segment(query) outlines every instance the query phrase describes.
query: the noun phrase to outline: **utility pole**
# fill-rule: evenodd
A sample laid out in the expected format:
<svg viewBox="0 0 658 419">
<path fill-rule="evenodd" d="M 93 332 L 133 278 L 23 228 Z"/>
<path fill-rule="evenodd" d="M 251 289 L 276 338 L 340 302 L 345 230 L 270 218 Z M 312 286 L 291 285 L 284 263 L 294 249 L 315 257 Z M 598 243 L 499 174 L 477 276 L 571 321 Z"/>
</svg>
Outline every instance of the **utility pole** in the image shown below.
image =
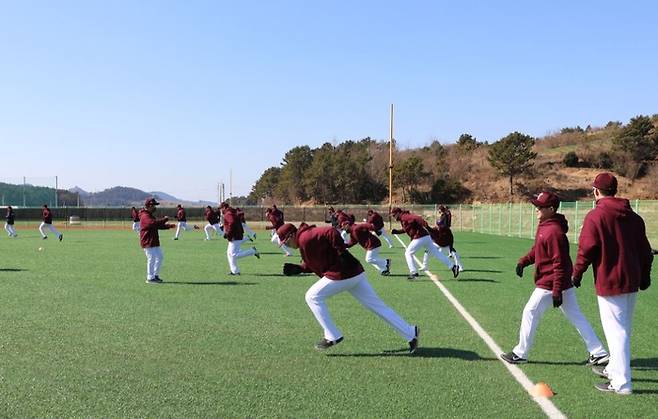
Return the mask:
<svg viewBox="0 0 658 419">
<path fill-rule="evenodd" d="M 393 145 L 394 141 L 393 130 L 393 124 L 394 108 L 392 103 L 390 106 L 390 126 L 389 149 L 389 230 L 391 226 L 390 213 L 392 208 L 393 172 Z"/>
<path fill-rule="evenodd" d="M 58 186 L 58 176 L 55 176 L 55 208 L 59 207 L 58 206 L 58 198 L 57 194 Z"/>
</svg>

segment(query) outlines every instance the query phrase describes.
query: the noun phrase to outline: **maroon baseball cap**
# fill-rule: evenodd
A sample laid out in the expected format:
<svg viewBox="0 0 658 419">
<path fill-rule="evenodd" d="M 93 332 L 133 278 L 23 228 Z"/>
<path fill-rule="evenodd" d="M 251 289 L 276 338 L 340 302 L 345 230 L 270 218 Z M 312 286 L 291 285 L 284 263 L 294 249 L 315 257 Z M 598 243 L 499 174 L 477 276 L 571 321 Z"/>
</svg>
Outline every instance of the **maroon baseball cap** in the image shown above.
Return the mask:
<svg viewBox="0 0 658 419">
<path fill-rule="evenodd" d="M 392 214 L 390 215 L 395 215 L 401 213 L 402 211 L 402 209 L 398 207 L 394 207 L 396 208 L 392 208 L 390 212 Z"/>
<path fill-rule="evenodd" d="M 598 189 L 611 192 L 616 192 L 618 184 L 616 177 L 610 173 L 604 172 L 597 175 L 593 181 L 592 186 Z"/>
<path fill-rule="evenodd" d="M 297 232 L 297 228 L 291 223 L 287 223 L 279 227 L 276 231 L 277 235 L 281 241 L 285 241 L 286 240 Z"/>
<path fill-rule="evenodd" d="M 144 205 L 147 206 L 152 205 L 154 206 L 159 205 L 161 204 L 154 199 L 156 198 L 147 198 L 145 201 Z"/>
<path fill-rule="evenodd" d="M 535 207 L 542 208 L 552 207 L 555 208 L 559 207 L 560 201 L 559 197 L 553 193 L 549 191 L 542 191 L 536 198 L 531 200 L 531 202 Z"/>
</svg>

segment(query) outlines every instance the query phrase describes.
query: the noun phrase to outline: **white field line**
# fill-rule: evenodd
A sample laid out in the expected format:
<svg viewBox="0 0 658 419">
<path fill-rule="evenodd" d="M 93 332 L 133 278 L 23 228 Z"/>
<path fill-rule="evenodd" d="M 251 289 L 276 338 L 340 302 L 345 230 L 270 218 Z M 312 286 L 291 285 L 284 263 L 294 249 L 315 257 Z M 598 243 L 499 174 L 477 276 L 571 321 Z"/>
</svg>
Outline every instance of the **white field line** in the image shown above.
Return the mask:
<svg viewBox="0 0 658 419">
<path fill-rule="evenodd" d="M 534 386 L 532 382 L 523 372 L 518 366 L 505 362 L 498 357 L 503 352 L 496 342 L 490 336 L 461 304 L 440 281 L 438 276 L 432 273 L 429 270 L 425 272 L 448 300 L 469 324 L 486 344 L 496 357 L 507 369 L 520 385 L 523 387 L 549 418 L 555 419 L 567 417 L 547 398 L 539 396 L 533 396 L 531 392 Z M 406 245 L 398 235 L 394 236 L 406 249 Z M 421 261 L 414 256 L 419 266 L 422 266 Z"/>
</svg>

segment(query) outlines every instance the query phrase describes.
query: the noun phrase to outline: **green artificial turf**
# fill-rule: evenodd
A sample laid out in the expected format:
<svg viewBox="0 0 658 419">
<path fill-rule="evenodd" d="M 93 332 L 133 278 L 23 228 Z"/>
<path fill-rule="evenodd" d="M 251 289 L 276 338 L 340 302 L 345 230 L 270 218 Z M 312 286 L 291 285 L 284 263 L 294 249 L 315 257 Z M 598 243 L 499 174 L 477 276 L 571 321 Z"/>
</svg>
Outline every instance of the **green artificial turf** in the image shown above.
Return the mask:
<svg viewBox="0 0 658 419">
<path fill-rule="evenodd" d="M 281 264 L 299 257 L 285 258 L 261 230 L 256 243 L 263 257 L 240 259 L 241 276 L 228 276 L 225 240 L 204 241 L 202 232 L 184 232 L 180 240 L 172 241 L 173 231 L 161 232 L 165 258 L 161 274 L 164 285 L 145 284 L 145 258 L 135 233 L 128 231 L 64 231 L 64 240 L 41 240 L 37 231 L 19 230 L 19 239 L 0 238 L 0 416 L 7 417 L 452 417 L 544 417 L 544 413 L 426 276 L 409 283 L 401 246 L 381 252 L 393 260 L 391 277 L 381 277 L 364 261 L 370 282 L 386 303 L 409 322 L 421 326 L 421 345 L 415 356 L 406 355 L 407 343 L 377 317 L 365 310 L 346 292 L 329 301 L 333 317 L 346 338 L 341 344 L 321 354 L 312 347 L 323 334 L 304 302 L 304 293 L 316 280 L 315 276 L 282 277 Z M 653 417 L 658 400 L 658 357 L 655 350 L 658 335 L 655 326 L 658 299 L 655 286 L 640 294 L 636 310 L 632 350 L 634 395 L 627 397 L 600 393 L 592 387 L 599 381 L 583 363 L 588 354 L 576 332 L 558 310 L 549 310 L 540 326 L 529 363 L 520 367 L 533 382 L 545 381 L 558 393 L 552 400 L 568 417 Z M 522 281 L 512 274 L 516 261 L 532 245 L 529 240 L 457 232 L 455 241 L 467 270 L 457 280 L 436 260 L 430 268 L 504 350 L 515 346 L 522 309 L 533 288 L 530 268 Z M 590 275 L 578 291 L 580 306 L 604 342 Z M 354 249 L 354 254 L 363 261 L 363 249 Z"/>
</svg>

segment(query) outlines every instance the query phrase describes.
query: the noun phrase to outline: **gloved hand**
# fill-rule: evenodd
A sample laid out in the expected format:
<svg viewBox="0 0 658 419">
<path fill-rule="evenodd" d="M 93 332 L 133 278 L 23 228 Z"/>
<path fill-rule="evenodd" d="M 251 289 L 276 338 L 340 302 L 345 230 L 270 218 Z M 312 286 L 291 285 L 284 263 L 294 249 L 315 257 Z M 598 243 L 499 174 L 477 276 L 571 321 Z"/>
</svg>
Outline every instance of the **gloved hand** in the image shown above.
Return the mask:
<svg viewBox="0 0 658 419">
<path fill-rule="evenodd" d="M 562 295 L 561 293 L 556 296 L 557 295 L 553 295 L 552 300 L 553 298 L 553 307 L 556 308 L 560 307 L 561 306 L 563 301 L 562 299 Z"/>
<path fill-rule="evenodd" d="M 516 274 L 520 279 L 523 275 L 523 271 L 524 267 L 520 264 L 517 264 L 515 270 Z"/>
<path fill-rule="evenodd" d="M 645 278 L 647 279 L 642 279 L 640 282 L 640 290 L 644 290 L 643 291 L 649 288 L 651 284 L 651 280 L 650 277 Z"/>
<path fill-rule="evenodd" d="M 579 288 L 581 286 L 581 282 L 582 278 L 571 277 L 573 278 L 571 278 L 573 285 L 577 288 Z"/>
<path fill-rule="evenodd" d="M 397 235 L 399 234 L 403 234 L 405 231 L 402 229 L 392 229 L 391 232 L 391 234 Z"/>
<path fill-rule="evenodd" d="M 300 275 L 303 271 L 301 265 L 290 263 L 284 263 L 283 268 L 283 274 L 287 276 Z"/>
</svg>

